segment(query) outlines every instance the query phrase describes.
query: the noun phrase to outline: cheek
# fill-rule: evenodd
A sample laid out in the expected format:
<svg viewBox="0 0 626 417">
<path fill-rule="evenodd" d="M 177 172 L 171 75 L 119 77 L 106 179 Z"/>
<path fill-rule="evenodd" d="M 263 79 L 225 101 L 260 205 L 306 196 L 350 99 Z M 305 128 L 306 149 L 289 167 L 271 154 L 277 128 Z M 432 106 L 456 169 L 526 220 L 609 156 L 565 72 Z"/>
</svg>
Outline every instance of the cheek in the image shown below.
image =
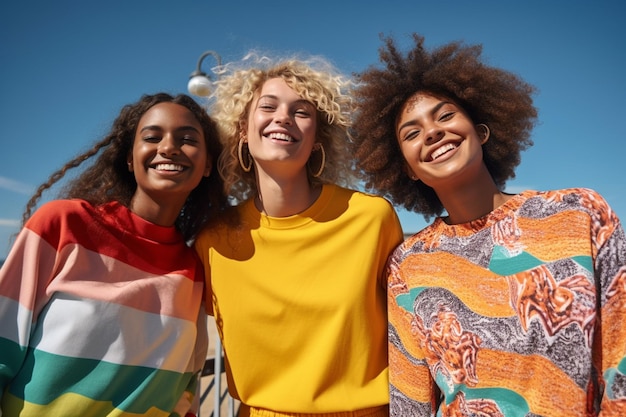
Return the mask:
<svg viewBox="0 0 626 417">
<path fill-rule="evenodd" d="M 307 119 L 302 121 L 298 123 L 298 127 L 305 137 L 311 137 L 315 139 L 317 131 L 317 126 L 314 120 Z"/>
<path fill-rule="evenodd" d="M 200 165 L 205 166 L 207 162 L 209 157 L 207 152 L 206 149 L 200 148 L 193 148 L 185 152 L 186 156 L 191 160 L 197 165 Z"/>
<path fill-rule="evenodd" d="M 417 150 L 413 148 L 417 148 L 414 145 L 415 142 L 400 142 L 398 145 L 401 153 L 404 158 L 406 162 L 414 160 L 417 156 Z"/>
<path fill-rule="evenodd" d="M 256 129 L 257 127 L 262 126 L 266 123 L 267 116 L 265 116 L 262 112 L 258 112 L 258 111 L 253 113 L 248 117 L 246 131 L 250 132 Z"/>
<path fill-rule="evenodd" d="M 262 122 L 259 121 L 259 118 L 255 117 L 250 117 L 245 127 L 242 131 L 245 134 L 242 136 L 248 140 L 248 142 L 252 141 L 256 138 L 260 138 L 262 129 L 260 126 L 262 126 Z"/>
</svg>

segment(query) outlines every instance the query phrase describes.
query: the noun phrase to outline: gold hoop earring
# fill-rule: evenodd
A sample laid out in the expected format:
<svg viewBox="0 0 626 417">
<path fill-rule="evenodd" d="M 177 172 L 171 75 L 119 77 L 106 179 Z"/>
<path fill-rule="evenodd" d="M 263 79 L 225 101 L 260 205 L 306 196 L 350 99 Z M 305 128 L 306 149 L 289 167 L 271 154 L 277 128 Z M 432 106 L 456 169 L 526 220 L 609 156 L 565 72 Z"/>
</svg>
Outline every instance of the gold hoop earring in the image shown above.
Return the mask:
<svg viewBox="0 0 626 417">
<path fill-rule="evenodd" d="M 319 178 L 322 173 L 325 167 L 325 165 L 326 157 L 324 148 L 322 144 L 318 142 L 314 145 L 313 150 L 320 150 L 321 152 L 321 164 L 318 170 L 313 174 L 311 175 L 315 178 Z"/>
<path fill-rule="evenodd" d="M 481 141 L 481 145 L 487 142 L 489 138 L 490 134 L 490 130 L 488 126 L 485 124 L 481 123 L 481 124 L 476 125 L 476 127 L 481 126 L 483 130 L 484 134 L 484 138 Z"/>
<path fill-rule="evenodd" d="M 251 169 L 253 164 L 252 159 L 248 150 L 248 160 L 249 164 L 246 166 L 243 159 L 243 148 L 244 140 L 240 139 L 238 146 L 238 157 L 239 163 L 241 167 L 244 172 L 250 172 Z"/>
</svg>

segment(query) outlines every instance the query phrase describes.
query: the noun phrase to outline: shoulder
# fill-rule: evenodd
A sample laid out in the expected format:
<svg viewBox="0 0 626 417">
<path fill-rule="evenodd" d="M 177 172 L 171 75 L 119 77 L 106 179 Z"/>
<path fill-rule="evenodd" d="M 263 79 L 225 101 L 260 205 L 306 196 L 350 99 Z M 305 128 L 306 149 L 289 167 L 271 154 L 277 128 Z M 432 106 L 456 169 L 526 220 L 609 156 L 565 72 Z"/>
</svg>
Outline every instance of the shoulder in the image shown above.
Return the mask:
<svg viewBox="0 0 626 417">
<path fill-rule="evenodd" d="M 582 188 L 567 188 L 554 190 L 533 192 L 529 194 L 529 198 L 536 196 L 549 202 L 573 208 L 580 207 L 580 208 L 591 209 L 604 207 L 608 207 L 608 204 L 604 198 L 594 189 L 580 187 Z"/>
<path fill-rule="evenodd" d="M 194 247 L 198 248 L 201 247 L 205 246 L 210 239 L 212 239 L 212 237 L 216 235 L 216 228 L 209 229 L 207 228 L 203 228 L 197 235 L 194 241 Z M 219 226 L 215 227 L 219 228 Z"/>
<path fill-rule="evenodd" d="M 604 198 L 600 193 L 593 189 L 587 188 L 571 188 L 563 190 L 568 193 L 574 195 L 578 195 L 581 201 L 586 202 L 595 202 L 604 205 L 609 205 Z"/>
<path fill-rule="evenodd" d="M 233 236 L 245 228 L 246 219 L 254 213 L 253 206 L 250 201 L 246 201 L 235 206 L 231 206 L 223 213 L 221 218 L 217 221 L 204 226 L 195 238 L 194 245 L 197 248 L 205 246 L 210 246 L 223 236 Z"/>
<path fill-rule="evenodd" d="M 585 216 L 589 218 L 592 223 L 599 225 L 618 225 L 620 221 L 616 214 L 605 199 L 595 190 L 588 188 L 567 188 L 547 191 L 528 191 L 523 194 L 526 198 L 519 212 L 527 217 L 538 218 L 551 216 L 557 214 L 561 214 L 562 216 L 575 217 Z"/>
<path fill-rule="evenodd" d="M 59 200 L 54 200 L 47 202 L 40 207 L 36 212 L 41 212 L 60 213 L 83 212 L 87 209 L 94 208 L 91 204 L 84 200 L 80 199 L 61 199 Z"/>
<path fill-rule="evenodd" d="M 24 226 L 23 231 L 27 230 L 37 235 L 51 246 L 57 248 L 72 240 L 72 233 L 86 230 L 90 225 L 94 224 L 94 206 L 83 200 L 54 200 L 44 204 L 33 213 Z"/>
<path fill-rule="evenodd" d="M 395 212 L 393 206 L 386 198 L 360 190 L 350 189 L 335 185 L 330 185 L 326 187 L 333 187 L 336 195 L 350 201 L 350 204 L 363 207 L 367 207 L 373 210 L 377 209 L 386 212 Z"/>
<path fill-rule="evenodd" d="M 336 186 L 336 195 L 343 196 L 336 198 L 335 207 L 346 205 L 345 217 L 350 223 L 355 222 L 362 225 L 366 225 L 374 230 L 378 228 L 386 231 L 385 233 L 396 246 L 402 239 L 402 227 L 398 216 L 392 204 L 386 199 L 380 196 L 357 190 L 344 188 Z"/>
<path fill-rule="evenodd" d="M 38 209 L 35 212 L 27 222 L 26 226 L 30 228 L 34 226 L 40 226 L 45 224 L 54 223 L 68 219 L 81 219 L 87 217 L 91 217 L 94 209 L 92 205 L 85 200 L 75 199 L 65 199 L 61 200 L 55 200 L 45 203 Z"/>
<path fill-rule="evenodd" d="M 441 217 L 437 217 L 434 221 L 415 233 L 406 237 L 398 248 L 398 251 L 406 251 L 418 245 L 430 244 L 430 242 L 436 241 L 439 235 L 443 234 L 441 228 L 446 226 Z"/>
</svg>

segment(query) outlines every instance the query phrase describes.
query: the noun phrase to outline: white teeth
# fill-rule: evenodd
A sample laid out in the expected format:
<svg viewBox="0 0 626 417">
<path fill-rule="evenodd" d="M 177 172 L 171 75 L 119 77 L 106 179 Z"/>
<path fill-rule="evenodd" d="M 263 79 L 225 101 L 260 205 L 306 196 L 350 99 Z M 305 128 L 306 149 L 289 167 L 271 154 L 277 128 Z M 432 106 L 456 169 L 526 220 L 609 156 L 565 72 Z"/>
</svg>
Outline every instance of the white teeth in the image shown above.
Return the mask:
<svg viewBox="0 0 626 417">
<path fill-rule="evenodd" d="M 294 138 L 287 134 L 283 133 L 270 133 L 268 136 L 269 138 L 278 140 L 285 141 L 293 142 L 294 140 Z"/>
<path fill-rule="evenodd" d="M 174 164 L 169 163 L 171 164 L 161 163 L 163 164 L 157 164 L 154 168 L 158 170 L 169 171 L 183 171 L 184 167 L 180 165 Z"/>
<path fill-rule="evenodd" d="M 456 146 L 452 144 L 447 144 L 437 149 L 433 152 L 431 156 L 432 160 L 436 159 L 447 152 L 456 148 Z"/>
</svg>

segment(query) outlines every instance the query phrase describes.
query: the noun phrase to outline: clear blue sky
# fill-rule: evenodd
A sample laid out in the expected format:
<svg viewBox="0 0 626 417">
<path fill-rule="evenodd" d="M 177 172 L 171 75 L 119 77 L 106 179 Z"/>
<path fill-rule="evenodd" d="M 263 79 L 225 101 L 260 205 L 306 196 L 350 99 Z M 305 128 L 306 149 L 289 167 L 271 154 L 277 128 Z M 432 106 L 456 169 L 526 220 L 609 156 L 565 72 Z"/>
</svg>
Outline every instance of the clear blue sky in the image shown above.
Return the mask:
<svg viewBox="0 0 626 417">
<path fill-rule="evenodd" d="M 508 191 L 586 186 L 600 191 L 622 219 L 626 219 L 626 136 L 621 127 L 626 118 L 626 14 L 623 0 L 437 1 L 362 0 L 274 1 L 259 2 L 192 0 L 23 1 L 9 0 L 0 3 L 0 124 L 2 143 L 2 162 L 0 166 L 0 260 L 9 252 L 9 237 L 18 231 L 22 210 L 31 194 L 53 171 L 104 135 L 122 105 L 136 101 L 142 94 L 163 91 L 173 93 L 186 92 L 187 80 L 203 50 L 219 51 L 224 61 L 239 59 L 251 48 L 282 54 L 294 52 L 325 55 L 347 73 L 361 70 L 378 61 L 379 33 L 396 36 L 401 45 L 410 45 L 410 32 L 423 33 L 429 47 L 455 40 L 483 44 L 485 58 L 492 64 L 516 72 L 539 89 L 536 101 L 541 119 L 533 135 L 535 146 L 523 154 L 516 180 L 509 183 Z M 412 233 L 426 224 L 420 215 L 399 211 L 404 230 Z M 209 58 L 203 68 L 215 65 Z"/>
</svg>

